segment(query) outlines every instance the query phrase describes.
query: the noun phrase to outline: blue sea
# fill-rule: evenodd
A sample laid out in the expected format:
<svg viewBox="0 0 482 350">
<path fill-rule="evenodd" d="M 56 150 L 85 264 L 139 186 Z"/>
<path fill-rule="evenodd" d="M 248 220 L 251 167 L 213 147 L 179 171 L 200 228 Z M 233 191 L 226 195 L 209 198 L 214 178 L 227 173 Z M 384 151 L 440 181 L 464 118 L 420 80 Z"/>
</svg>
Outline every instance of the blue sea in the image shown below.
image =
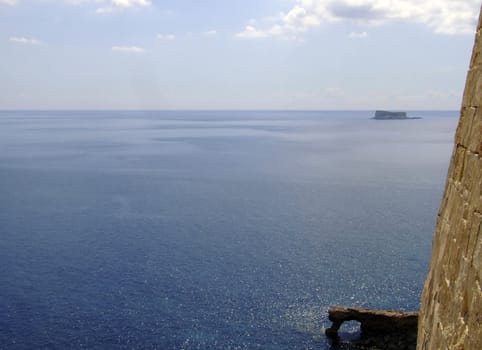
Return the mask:
<svg viewBox="0 0 482 350">
<path fill-rule="evenodd" d="M 0 111 L 0 349 L 331 349 L 330 343 L 322 333 L 328 325 L 327 307 L 339 305 L 408 310 L 417 310 L 430 256 L 432 235 L 443 190 L 458 117 L 458 111 L 409 111 L 423 120 L 371 121 L 371 111 Z M 349 324 L 341 331 L 348 336 L 356 330 L 356 324 Z"/>
</svg>

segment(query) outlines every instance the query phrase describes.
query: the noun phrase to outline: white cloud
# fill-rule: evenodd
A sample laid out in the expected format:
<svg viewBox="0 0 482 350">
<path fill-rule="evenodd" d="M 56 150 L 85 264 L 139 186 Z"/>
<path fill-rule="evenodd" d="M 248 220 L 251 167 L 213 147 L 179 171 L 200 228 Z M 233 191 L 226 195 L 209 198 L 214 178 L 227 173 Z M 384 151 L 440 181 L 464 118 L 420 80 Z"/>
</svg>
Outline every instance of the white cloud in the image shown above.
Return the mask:
<svg viewBox="0 0 482 350">
<path fill-rule="evenodd" d="M 42 42 L 38 40 L 33 38 L 21 37 L 10 37 L 9 40 L 11 42 L 22 44 L 31 45 L 41 45 L 42 43 Z"/>
<path fill-rule="evenodd" d="M 366 38 L 368 35 L 369 34 L 365 31 L 361 32 L 352 32 L 349 34 L 349 38 L 352 39 L 359 39 Z"/>
<path fill-rule="evenodd" d="M 100 5 L 105 4 L 109 4 L 112 2 L 109 0 L 62 0 L 66 3 L 72 5 L 94 4 L 98 4 Z M 49 0 L 52 1 L 54 0 Z"/>
<path fill-rule="evenodd" d="M 147 0 L 111 0 L 111 3 L 113 7 L 127 8 L 131 7 L 142 6 L 149 6 L 151 5 L 151 1 Z"/>
<path fill-rule="evenodd" d="M 255 27 L 255 21 L 251 20 L 249 25 L 242 32 L 235 34 L 238 38 L 293 37 L 312 28 L 329 23 L 347 21 L 363 25 L 382 25 L 386 23 L 398 21 L 409 21 L 421 23 L 432 29 L 435 33 L 448 34 L 473 34 L 480 7 L 480 0 L 344 0 L 296 0 L 296 4 L 287 13 L 279 15 L 277 23 L 266 29 L 259 29 Z"/>
<path fill-rule="evenodd" d="M 147 7 L 152 5 L 152 2 L 148 0 L 107 0 L 109 1 L 101 0 L 93 0 L 94 2 L 103 3 L 107 2 L 110 5 L 103 7 L 101 7 L 96 10 L 96 13 L 103 14 L 110 13 L 116 10 L 126 9 L 138 7 Z M 86 0 L 72 0 L 79 2 L 83 2 Z"/>
<path fill-rule="evenodd" d="M 157 34 L 157 39 L 161 40 L 165 40 L 170 41 L 175 40 L 176 36 L 173 34 Z"/>
<path fill-rule="evenodd" d="M 11 6 L 16 5 L 17 1 L 18 0 L 0 0 L 0 5 L 9 5 Z"/>
<path fill-rule="evenodd" d="M 210 31 L 206 31 L 202 34 L 205 36 L 215 36 L 217 35 L 217 31 L 215 30 L 208 30 Z"/>
<path fill-rule="evenodd" d="M 117 52 L 123 52 L 130 53 L 141 54 L 145 52 L 145 49 L 140 47 L 134 46 L 113 46 L 112 49 L 112 51 Z"/>
<path fill-rule="evenodd" d="M 245 30 L 241 32 L 236 34 L 236 37 L 241 38 L 264 38 L 272 36 L 273 37 L 290 38 L 294 37 L 290 33 L 286 32 L 282 26 L 275 24 L 268 30 L 262 31 L 264 30 L 258 30 L 252 25 L 245 26 Z"/>
<path fill-rule="evenodd" d="M 241 38 L 263 38 L 268 37 L 267 31 L 257 30 L 254 26 L 250 25 L 249 25 L 245 27 L 245 30 L 236 34 L 236 37 Z"/>
</svg>

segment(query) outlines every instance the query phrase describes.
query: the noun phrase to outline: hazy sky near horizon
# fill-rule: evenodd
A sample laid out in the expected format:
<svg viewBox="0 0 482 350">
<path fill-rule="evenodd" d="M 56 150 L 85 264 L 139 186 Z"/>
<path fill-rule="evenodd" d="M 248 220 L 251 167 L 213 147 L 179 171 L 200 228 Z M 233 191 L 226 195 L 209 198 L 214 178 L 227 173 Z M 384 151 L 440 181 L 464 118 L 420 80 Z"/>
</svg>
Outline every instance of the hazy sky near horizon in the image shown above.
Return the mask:
<svg viewBox="0 0 482 350">
<path fill-rule="evenodd" d="M 0 0 L 0 109 L 383 109 L 459 109 L 481 1 L 464 0 L 203 0 Z"/>
</svg>

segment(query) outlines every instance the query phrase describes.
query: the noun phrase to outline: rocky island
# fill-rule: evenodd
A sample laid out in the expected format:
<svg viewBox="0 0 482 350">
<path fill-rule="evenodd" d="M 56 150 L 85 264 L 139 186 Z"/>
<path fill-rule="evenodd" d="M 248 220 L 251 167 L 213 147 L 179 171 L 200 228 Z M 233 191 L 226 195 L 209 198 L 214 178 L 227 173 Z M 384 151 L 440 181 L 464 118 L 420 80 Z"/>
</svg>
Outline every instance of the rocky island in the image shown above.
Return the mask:
<svg viewBox="0 0 482 350">
<path fill-rule="evenodd" d="M 419 117 L 408 117 L 406 112 L 393 112 L 381 110 L 377 110 L 375 113 L 374 117 L 371 119 L 380 120 L 397 120 L 416 119 L 422 119 Z"/>
</svg>

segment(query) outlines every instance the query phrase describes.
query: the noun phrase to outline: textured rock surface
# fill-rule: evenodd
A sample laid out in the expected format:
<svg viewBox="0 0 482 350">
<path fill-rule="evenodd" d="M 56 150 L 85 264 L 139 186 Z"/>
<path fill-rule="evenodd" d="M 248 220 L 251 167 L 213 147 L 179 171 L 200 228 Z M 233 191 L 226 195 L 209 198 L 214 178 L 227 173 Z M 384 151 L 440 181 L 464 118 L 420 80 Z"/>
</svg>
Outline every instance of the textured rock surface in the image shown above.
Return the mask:
<svg viewBox="0 0 482 350">
<path fill-rule="evenodd" d="M 419 322 L 417 349 L 482 349 L 482 229 L 481 225 L 482 217 L 481 197 L 482 163 L 480 155 L 482 148 L 482 38 L 481 21 L 480 19 L 463 99 L 460 121 L 456 133 L 455 144 L 448 175 L 445 192 L 440 209 L 434 240 L 430 269 L 423 292 Z"/>
<path fill-rule="evenodd" d="M 338 339 L 338 331 L 343 322 L 354 320 L 360 322 L 361 338 L 354 343 L 366 347 L 374 347 L 386 349 L 415 349 L 417 337 L 417 328 L 418 312 L 404 312 L 385 310 L 379 310 L 350 307 L 332 307 L 328 311 L 330 321 L 332 321 L 332 326 L 325 331 L 326 335 L 334 340 Z"/>
<path fill-rule="evenodd" d="M 332 327 L 326 330 L 327 335 L 334 335 L 343 322 L 354 320 L 359 321 L 362 333 L 373 333 L 378 334 L 389 333 L 412 332 L 416 332 L 418 315 L 418 312 L 405 312 L 386 310 L 379 310 L 351 307 L 333 307 L 328 310 L 329 318 L 333 323 Z"/>
</svg>

